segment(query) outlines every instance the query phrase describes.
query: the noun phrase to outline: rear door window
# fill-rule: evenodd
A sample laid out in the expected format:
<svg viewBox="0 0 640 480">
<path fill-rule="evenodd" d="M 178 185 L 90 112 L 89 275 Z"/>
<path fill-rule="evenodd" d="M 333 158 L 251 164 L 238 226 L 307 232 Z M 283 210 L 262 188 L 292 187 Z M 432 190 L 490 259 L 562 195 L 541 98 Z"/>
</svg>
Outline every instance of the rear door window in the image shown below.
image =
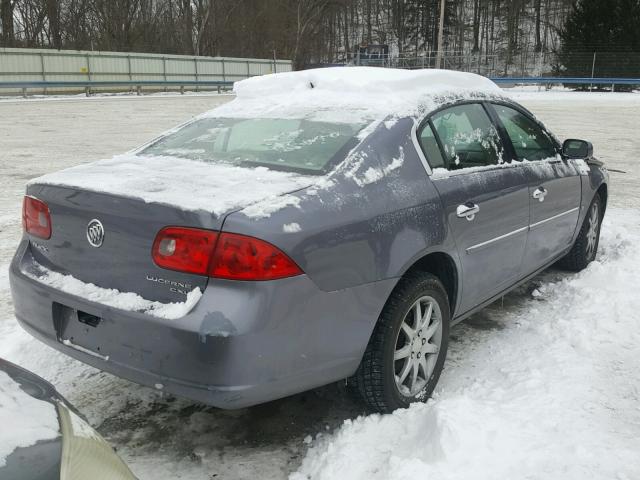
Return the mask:
<svg viewBox="0 0 640 480">
<path fill-rule="evenodd" d="M 522 160 L 535 161 L 555 157 L 557 152 L 554 144 L 544 130 L 532 119 L 515 109 L 503 105 L 495 104 L 493 106 L 511 141 L 518 160 Z"/>
<path fill-rule="evenodd" d="M 420 144 L 429 164 L 433 168 L 445 168 L 445 162 L 436 138 L 430 124 L 426 124 L 421 131 L 419 139 Z"/>
<path fill-rule="evenodd" d="M 442 110 L 431 117 L 431 122 L 443 148 L 444 167 L 450 170 L 496 165 L 503 162 L 503 147 L 498 133 L 489 116 L 481 104 L 464 104 Z"/>
</svg>

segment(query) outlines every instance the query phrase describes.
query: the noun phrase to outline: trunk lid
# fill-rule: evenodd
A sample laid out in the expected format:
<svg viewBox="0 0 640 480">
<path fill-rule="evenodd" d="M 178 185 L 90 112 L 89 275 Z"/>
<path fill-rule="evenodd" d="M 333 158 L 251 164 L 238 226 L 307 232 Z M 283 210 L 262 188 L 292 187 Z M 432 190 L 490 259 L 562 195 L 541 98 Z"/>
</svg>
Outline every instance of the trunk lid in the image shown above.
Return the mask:
<svg viewBox="0 0 640 480">
<path fill-rule="evenodd" d="M 151 256 L 152 244 L 158 231 L 166 225 L 182 225 L 217 230 L 221 229 L 223 218 L 212 215 L 200 215 L 194 212 L 186 212 L 164 205 L 148 204 L 139 200 L 57 186 L 33 186 L 29 187 L 29 194 L 47 203 L 50 211 L 52 224 L 52 235 L 49 240 L 31 239 L 33 257 L 45 267 L 64 274 L 68 274 L 86 283 L 92 283 L 100 287 L 116 289 L 122 292 L 134 292 L 149 300 L 164 302 L 184 302 L 187 293 L 197 287 L 203 291 L 207 284 L 207 277 L 163 269 L 155 265 Z M 102 224 L 104 231 L 102 244 L 98 247 L 92 246 L 88 238 L 88 226 L 95 219 Z"/>
<path fill-rule="evenodd" d="M 183 302 L 188 292 L 198 287 L 203 291 L 207 284 L 207 277 L 163 269 L 155 265 L 151 255 L 152 245 L 157 232 L 168 225 L 220 230 L 227 214 L 255 203 L 300 189 L 311 184 L 312 177 L 260 168 L 253 169 L 205 163 L 170 157 L 144 157 L 128 154 L 89 164 L 81 165 L 35 179 L 28 186 L 27 193 L 46 203 L 51 213 L 52 235 L 49 240 L 32 239 L 34 257 L 46 267 L 101 287 L 136 293 L 146 299 L 164 302 Z M 98 220 L 104 228 L 104 241 L 99 247 L 91 246 L 87 234 L 91 220 Z"/>
</svg>

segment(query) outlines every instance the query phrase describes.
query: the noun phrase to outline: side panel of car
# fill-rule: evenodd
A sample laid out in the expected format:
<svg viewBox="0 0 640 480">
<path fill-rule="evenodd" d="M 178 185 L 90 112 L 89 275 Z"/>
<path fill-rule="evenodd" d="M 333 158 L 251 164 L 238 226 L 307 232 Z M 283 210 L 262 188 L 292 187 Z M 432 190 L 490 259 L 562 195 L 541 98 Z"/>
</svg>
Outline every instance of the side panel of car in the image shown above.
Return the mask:
<svg viewBox="0 0 640 480">
<path fill-rule="evenodd" d="M 288 254 L 323 291 L 335 291 L 383 279 L 399 277 L 411 263 L 436 245 L 448 252 L 455 253 L 455 247 L 447 235 L 448 229 L 437 191 L 431 183 L 413 145 L 410 134 L 414 122 L 410 119 L 401 119 L 391 126 L 381 123 L 373 134 L 349 157 L 335 174 L 318 187 L 313 187 L 290 194 L 287 201 L 292 205 L 273 212 L 267 217 L 250 216 L 251 208 L 228 215 L 223 227 L 225 231 L 257 236 L 276 245 Z"/>
<path fill-rule="evenodd" d="M 516 281 L 522 276 L 521 263 L 525 250 L 529 217 L 528 206 L 528 185 L 523 171 L 518 168 L 509 168 L 433 180 L 440 193 L 449 224 L 456 242 L 462 268 L 462 298 L 459 307 L 460 314 L 466 311 Z M 468 204 L 474 204 L 480 209 L 473 219 L 462 217 L 458 214 L 459 207 Z"/>
<path fill-rule="evenodd" d="M 595 160 L 586 164 L 585 174 L 581 175 L 582 193 L 581 207 L 578 221 L 578 225 L 582 225 L 585 218 L 588 213 L 589 207 L 593 199 L 596 194 L 602 194 L 603 204 L 601 215 L 605 214 L 609 192 L 608 191 L 609 174 L 601 162 Z M 580 229 L 576 228 L 572 241 L 575 241 Z M 587 167 L 589 172 L 586 172 Z"/>
<path fill-rule="evenodd" d="M 561 147 L 539 122 L 525 110 L 516 105 L 500 103 L 490 103 L 490 108 L 503 136 L 503 140 L 509 145 L 515 160 L 523 163 L 529 185 L 530 219 L 526 253 L 523 263 L 524 274 L 535 271 L 563 252 L 571 245 L 579 214 L 581 195 L 580 169 L 574 161 L 560 157 Z"/>
<path fill-rule="evenodd" d="M 571 246 L 578 222 L 581 200 L 581 180 L 577 169 L 571 160 L 558 159 L 548 162 L 544 165 L 533 165 L 527 167 L 530 183 L 531 220 L 527 250 L 524 266 L 527 271 L 534 271 Z"/>
<path fill-rule="evenodd" d="M 479 102 L 464 102 L 434 112 L 419 131 L 421 145 L 431 165 L 437 168 L 431 179 L 441 197 L 447 220 L 456 243 L 462 269 L 462 293 L 457 314 L 463 313 L 518 280 L 522 276 L 521 263 L 525 251 L 529 218 L 528 183 L 525 173 L 520 165 L 504 168 L 498 162 L 509 161 L 511 153 L 505 148 L 497 130 L 493 124 L 488 110 Z"/>
</svg>

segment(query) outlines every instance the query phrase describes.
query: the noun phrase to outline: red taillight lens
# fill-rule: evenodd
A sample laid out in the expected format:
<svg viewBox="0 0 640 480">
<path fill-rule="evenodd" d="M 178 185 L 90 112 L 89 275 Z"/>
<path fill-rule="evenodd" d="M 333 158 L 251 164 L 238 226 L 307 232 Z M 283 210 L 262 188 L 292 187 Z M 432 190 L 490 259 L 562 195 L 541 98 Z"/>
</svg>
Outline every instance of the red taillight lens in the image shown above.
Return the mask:
<svg viewBox="0 0 640 480">
<path fill-rule="evenodd" d="M 210 270 L 210 276 L 236 280 L 271 280 L 295 276 L 303 273 L 301 269 L 287 256 L 274 246 L 264 241 L 251 237 L 229 233 L 221 233 Z"/>
<path fill-rule="evenodd" d="M 160 267 L 178 271 L 234 280 L 272 280 L 303 274 L 302 270 L 285 254 L 269 243 L 252 237 L 229 233 L 221 233 L 205 230 L 177 227 L 167 227 L 159 232 L 153 244 L 152 255 L 154 262 Z"/>
<path fill-rule="evenodd" d="M 218 232 L 190 228 L 174 227 L 168 227 L 161 230 L 156 236 L 152 250 L 152 256 L 155 263 L 163 268 L 202 275 L 206 275 L 218 236 Z"/>
<path fill-rule="evenodd" d="M 35 198 L 29 196 L 25 196 L 23 202 L 23 211 L 22 213 L 23 227 L 26 232 L 34 236 L 44 239 L 49 239 L 52 233 L 51 218 L 48 206 L 43 202 Z"/>
</svg>

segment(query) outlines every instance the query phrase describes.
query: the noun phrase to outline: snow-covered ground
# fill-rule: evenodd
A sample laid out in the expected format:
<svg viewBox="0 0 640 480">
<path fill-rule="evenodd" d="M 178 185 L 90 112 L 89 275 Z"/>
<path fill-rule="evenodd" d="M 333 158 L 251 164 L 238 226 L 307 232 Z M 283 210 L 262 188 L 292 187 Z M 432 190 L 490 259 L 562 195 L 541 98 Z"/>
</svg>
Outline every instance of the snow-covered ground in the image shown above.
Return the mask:
<svg viewBox="0 0 640 480">
<path fill-rule="evenodd" d="M 117 448 L 140 479 L 283 479 L 338 479 L 493 478 L 640 479 L 640 310 L 640 298 L 633 290 L 640 277 L 640 169 L 637 163 L 640 141 L 636 132 L 640 117 L 640 95 L 525 91 L 513 93 L 561 137 L 575 137 L 593 140 L 596 153 L 611 168 L 628 173 L 612 173 L 610 209 L 606 218 L 598 261 L 576 276 L 552 269 L 453 329 L 450 354 L 434 400 L 391 415 L 358 417 L 363 411 L 336 385 L 241 411 L 222 411 L 167 397 L 96 370 L 49 349 L 20 330 L 13 318 L 6 269 L 20 235 L 20 207 L 25 183 L 32 178 L 65 167 L 119 153 L 140 144 L 164 130 L 229 98 L 213 95 L 58 99 L 54 101 L 20 100 L 0 102 L 0 356 L 25 366 L 53 382 Z"/>
</svg>

